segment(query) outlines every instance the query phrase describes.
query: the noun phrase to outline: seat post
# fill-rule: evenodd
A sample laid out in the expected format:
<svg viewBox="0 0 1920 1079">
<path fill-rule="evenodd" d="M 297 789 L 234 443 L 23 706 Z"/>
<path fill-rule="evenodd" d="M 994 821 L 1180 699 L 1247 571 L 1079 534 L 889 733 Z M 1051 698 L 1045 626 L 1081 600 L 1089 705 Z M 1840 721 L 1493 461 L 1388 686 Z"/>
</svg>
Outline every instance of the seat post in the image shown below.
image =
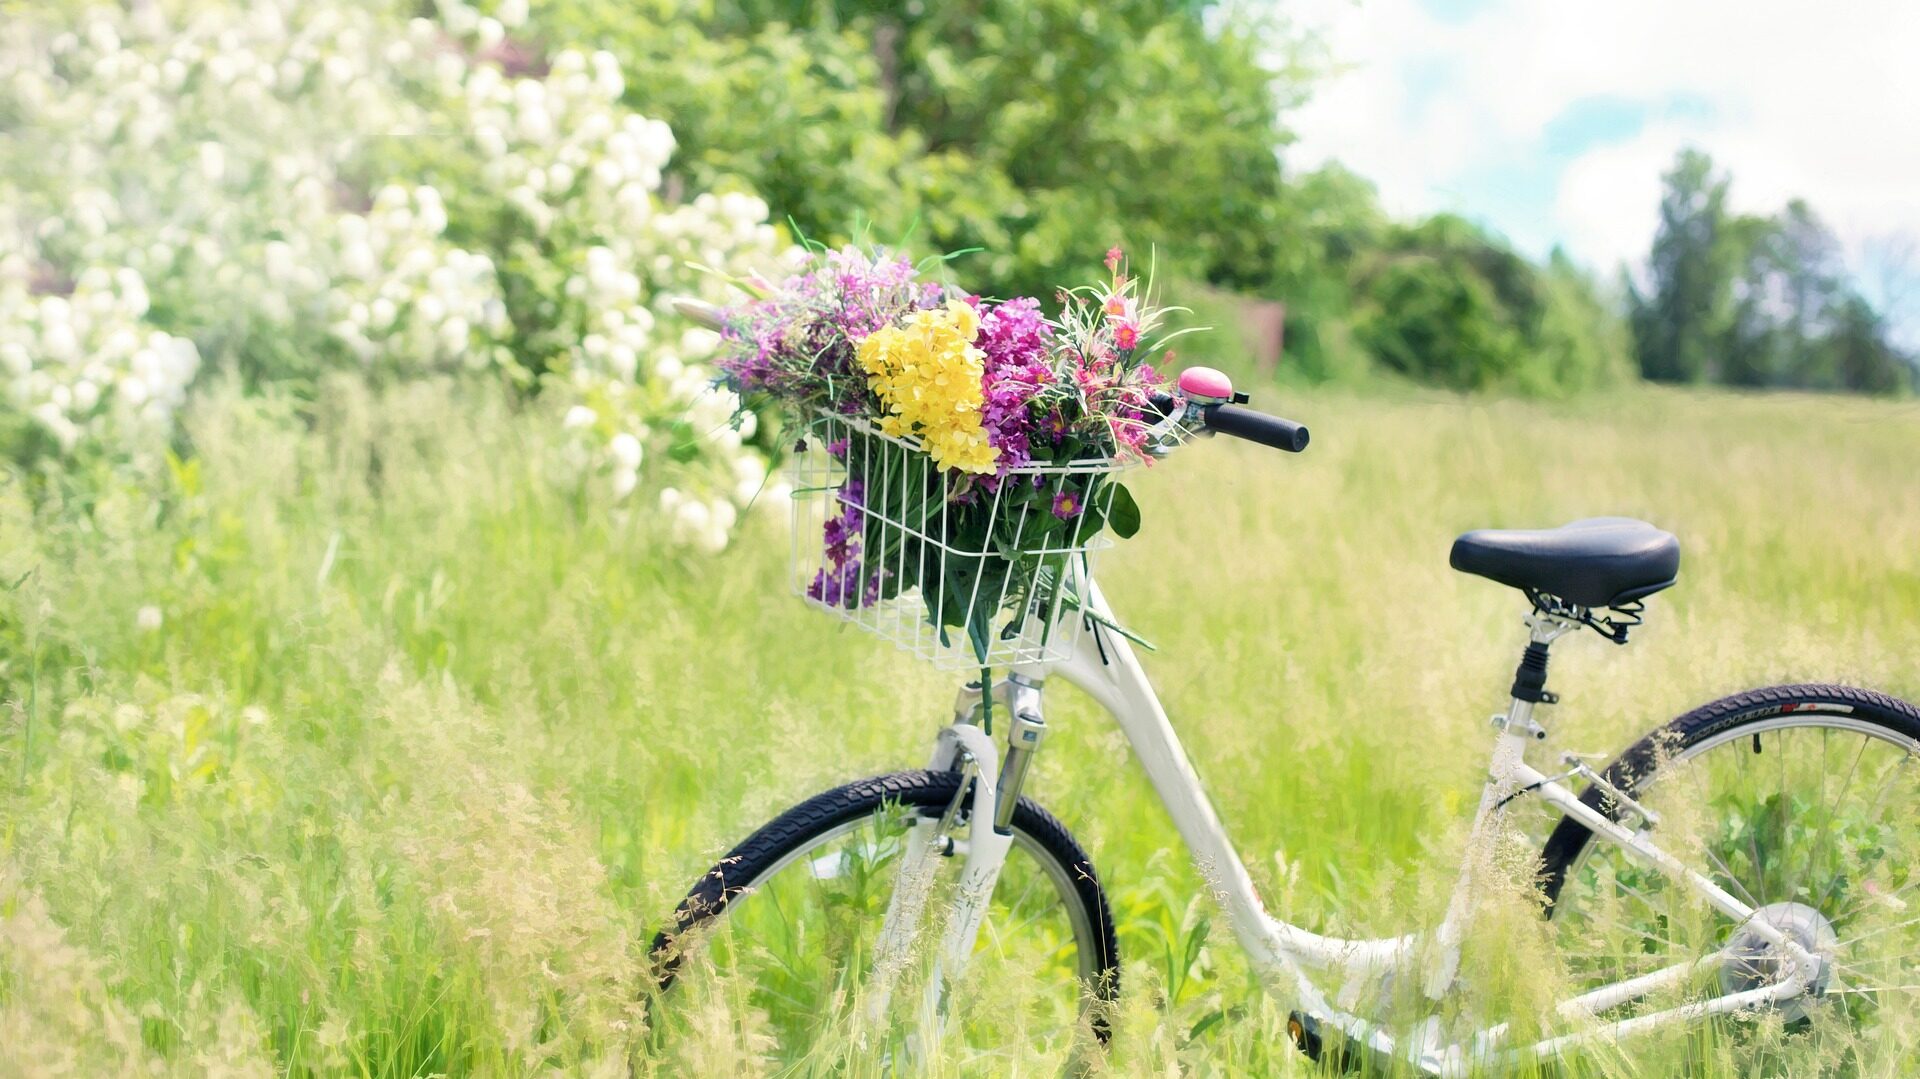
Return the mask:
<svg viewBox="0 0 1920 1079">
<path fill-rule="evenodd" d="M 1515 699 L 1537 704 L 1544 703 L 1548 704 L 1557 703 L 1557 695 L 1546 689 L 1549 655 L 1549 643 L 1536 638 L 1530 640 L 1526 647 L 1516 672 L 1510 695 Z"/>
<path fill-rule="evenodd" d="M 1454 982 L 1460 958 L 1460 943 L 1480 872 L 1484 871 L 1495 822 L 1504 806 L 1526 791 L 1525 753 L 1528 739 L 1543 740 L 1548 734 L 1531 716 L 1536 703 L 1553 703 L 1556 698 L 1545 689 L 1550 644 L 1557 638 L 1579 627 L 1578 623 L 1547 610 L 1537 603 L 1526 619 L 1530 636 L 1513 684 L 1512 699 L 1506 712 L 1493 717 L 1494 726 L 1502 732 L 1495 742 L 1488 777 L 1468 840 L 1469 857 L 1449 902 L 1447 912 L 1434 938 L 1440 946 L 1423 986 L 1428 997 L 1438 1000 Z"/>
<path fill-rule="evenodd" d="M 1510 693 L 1512 701 L 1507 717 L 1509 725 L 1538 729 L 1531 721 L 1533 705 L 1558 703 L 1558 696 L 1546 688 L 1551 643 L 1567 633 L 1579 628 L 1581 623 L 1537 607 L 1525 618 L 1529 631 L 1529 639 L 1516 670 Z M 1544 736 L 1544 731 L 1539 731 L 1536 736 Z"/>
</svg>

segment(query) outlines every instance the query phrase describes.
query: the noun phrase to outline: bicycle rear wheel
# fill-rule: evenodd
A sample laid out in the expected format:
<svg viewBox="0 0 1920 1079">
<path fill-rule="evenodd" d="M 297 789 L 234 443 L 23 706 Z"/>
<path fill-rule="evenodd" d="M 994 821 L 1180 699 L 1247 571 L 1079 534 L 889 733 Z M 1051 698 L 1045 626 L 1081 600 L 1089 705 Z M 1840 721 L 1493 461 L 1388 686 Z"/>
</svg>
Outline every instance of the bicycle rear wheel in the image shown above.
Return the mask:
<svg viewBox="0 0 1920 1079">
<path fill-rule="evenodd" d="M 1106 1037 L 1104 1009 L 1118 991 L 1118 964 L 1111 914 L 1090 861 L 1057 819 L 1023 797 L 1012 818 L 1013 841 L 964 976 L 958 985 L 946 985 L 936 955 L 973 826 L 969 818 L 970 785 L 959 772 L 911 771 L 862 780 L 818 795 L 785 812 L 739 845 L 697 883 L 652 945 L 656 976 L 662 991 L 681 981 L 699 982 L 696 992 L 723 992 L 728 1008 L 766 1037 L 776 1062 L 815 1069 L 846 1059 L 898 1059 L 902 1053 L 960 1054 L 963 1060 L 1004 1053 L 1043 1062 L 1066 1063 L 1078 1047 Z M 884 922 L 902 887 L 924 913 L 889 973 L 875 974 Z M 922 873 L 904 872 L 915 828 L 929 848 Z M 656 1028 L 671 1038 L 677 1009 L 655 1007 Z"/>
<path fill-rule="evenodd" d="M 1682 716 L 1632 747 L 1605 772 L 1609 781 L 1660 815 L 1651 836 L 1824 959 L 1815 992 L 1776 1005 L 1787 1021 L 1808 1028 L 1806 1042 L 1828 1041 L 1844 1057 L 1901 1060 L 1914 1050 L 1920 997 L 1920 708 L 1881 694 L 1831 685 L 1778 686 L 1725 698 Z M 1654 1007 L 1768 985 L 1784 967 L 1751 933 L 1706 909 L 1691 890 L 1646 867 L 1570 818 L 1561 820 L 1543 851 L 1543 889 L 1571 975 L 1583 991 L 1699 956 L 1725 956 Z M 1595 788 L 1582 801 L 1631 825 L 1646 826 Z"/>
</svg>

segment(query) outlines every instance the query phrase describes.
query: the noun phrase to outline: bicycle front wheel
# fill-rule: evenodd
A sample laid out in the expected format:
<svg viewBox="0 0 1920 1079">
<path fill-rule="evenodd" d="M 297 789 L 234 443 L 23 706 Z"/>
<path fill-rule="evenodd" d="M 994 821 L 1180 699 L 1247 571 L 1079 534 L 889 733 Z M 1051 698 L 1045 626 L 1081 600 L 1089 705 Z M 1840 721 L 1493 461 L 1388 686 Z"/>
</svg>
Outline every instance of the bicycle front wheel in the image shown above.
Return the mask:
<svg viewBox="0 0 1920 1079">
<path fill-rule="evenodd" d="M 793 807 L 742 842 L 696 884 L 652 945 L 656 975 L 661 991 L 686 981 L 674 994 L 706 995 L 759 1035 L 774 1063 L 828 1071 L 847 1059 L 901 1060 L 905 1055 L 935 1053 L 984 1063 L 987 1055 L 1019 1056 L 1040 1064 L 1069 1062 L 1077 1048 L 1106 1037 L 1105 1007 L 1117 993 L 1118 964 L 1111 913 L 1091 863 L 1063 826 L 1037 805 L 1022 797 L 1012 818 L 1012 843 L 963 977 L 955 984 L 941 968 L 939 949 L 975 825 L 969 818 L 970 784 L 959 772 L 911 771 L 849 783 Z M 666 1001 L 655 1008 L 656 1027 L 669 1038 L 684 1010 Z"/>
<path fill-rule="evenodd" d="M 1656 813 L 1657 824 L 1623 811 L 1597 788 L 1582 800 L 1633 827 L 1651 828 L 1650 836 L 1823 960 L 1813 991 L 1776 1004 L 1789 1022 L 1808 1028 L 1801 1042 L 1828 1042 L 1835 1056 L 1904 1061 L 1914 1050 L 1920 1005 L 1920 708 L 1884 695 L 1845 687 L 1800 684 L 1748 692 L 1701 707 L 1648 736 L 1607 769 L 1608 780 Z M 1754 933 L 1703 907 L 1693 890 L 1642 864 L 1569 818 L 1561 820 L 1543 855 L 1544 893 L 1572 974 L 1585 990 L 1690 959 L 1712 957 L 1697 977 L 1651 1007 L 1765 987 L 1788 968 Z"/>
</svg>

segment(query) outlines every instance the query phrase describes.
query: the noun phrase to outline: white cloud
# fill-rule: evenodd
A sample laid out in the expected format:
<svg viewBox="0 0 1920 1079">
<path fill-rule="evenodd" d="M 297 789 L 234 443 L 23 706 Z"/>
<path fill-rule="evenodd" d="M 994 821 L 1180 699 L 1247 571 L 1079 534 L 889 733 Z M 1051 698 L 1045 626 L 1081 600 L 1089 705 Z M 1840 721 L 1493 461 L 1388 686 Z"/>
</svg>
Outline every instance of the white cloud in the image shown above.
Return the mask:
<svg viewBox="0 0 1920 1079">
<path fill-rule="evenodd" d="M 1607 266 L 1645 251 L 1655 224 L 1660 175 L 1682 145 L 1698 144 L 1733 174 L 1736 208 L 1771 211 L 1793 195 L 1807 198 L 1856 254 L 1867 238 L 1897 232 L 1920 234 L 1920 4 L 1910 0 L 1855 0 L 1820 4 L 1789 0 L 1618 0 L 1604 5 L 1496 0 L 1464 20 L 1439 20 L 1415 0 L 1308 0 L 1287 9 L 1303 25 L 1322 27 L 1334 58 L 1351 66 L 1326 80 L 1291 122 L 1302 138 L 1286 155 L 1297 166 L 1337 158 L 1376 182 L 1390 211 L 1416 213 L 1470 205 L 1471 172 L 1546 161 L 1543 130 L 1572 104 L 1595 96 L 1644 104 L 1654 117 L 1637 135 L 1583 149 L 1558 172 L 1547 222 L 1501 221 L 1499 207 L 1479 213 L 1497 228 L 1555 237 L 1586 262 Z M 1675 99 L 1694 105 L 1673 115 L 1662 112 Z"/>
</svg>

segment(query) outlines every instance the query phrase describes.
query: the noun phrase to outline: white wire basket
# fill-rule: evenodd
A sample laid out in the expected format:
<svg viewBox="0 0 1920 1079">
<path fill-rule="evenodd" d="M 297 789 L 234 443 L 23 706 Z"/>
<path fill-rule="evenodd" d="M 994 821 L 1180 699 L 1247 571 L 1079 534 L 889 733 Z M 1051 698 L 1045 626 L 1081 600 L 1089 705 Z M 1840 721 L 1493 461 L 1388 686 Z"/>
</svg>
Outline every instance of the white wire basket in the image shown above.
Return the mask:
<svg viewBox="0 0 1920 1079">
<path fill-rule="evenodd" d="M 1055 663 L 1069 656 L 1083 629 L 1079 607 L 1097 552 L 1111 543 L 1100 526 L 1110 514 L 1119 464 L 1108 459 L 1018 467 L 997 478 L 939 469 L 915 439 L 887 436 L 861 418 L 817 413 L 803 417 L 789 467 L 793 490 L 792 585 L 807 604 L 890 642 L 941 670 Z"/>
</svg>

